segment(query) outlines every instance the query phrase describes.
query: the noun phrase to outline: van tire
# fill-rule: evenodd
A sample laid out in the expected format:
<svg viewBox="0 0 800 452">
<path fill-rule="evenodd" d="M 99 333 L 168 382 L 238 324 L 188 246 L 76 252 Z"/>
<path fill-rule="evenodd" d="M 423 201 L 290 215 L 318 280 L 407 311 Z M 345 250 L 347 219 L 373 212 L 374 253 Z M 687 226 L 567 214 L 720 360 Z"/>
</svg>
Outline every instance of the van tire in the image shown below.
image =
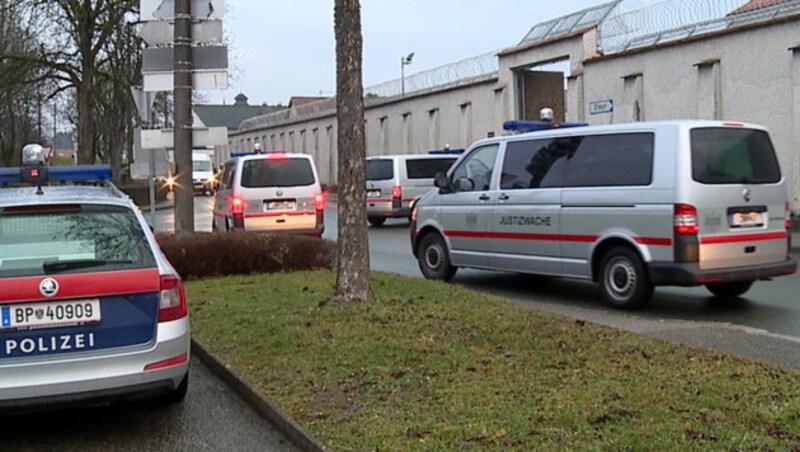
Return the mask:
<svg viewBox="0 0 800 452">
<path fill-rule="evenodd" d="M 637 252 L 627 247 L 615 247 L 608 251 L 603 257 L 600 267 L 600 284 L 604 300 L 610 305 L 616 308 L 630 310 L 641 308 L 650 300 L 654 289 L 647 276 L 645 267 Z"/>
<path fill-rule="evenodd" d="M 418 250 L 418 261 L 419 267 L 424 276 L 428 279 L 447 281 L 451 280 L 457 271 L 457 267 L 451 265 L 448 251 L 444 240 L 438 233 L 429 233 L 421 239 Z"/>
<path fill-rule="evenodd" d="M 739 281 L 741 282 L 724 283 L 710 284 L 706 284 L 706 287 L 711 293 L 720 298 L 727 299 L 731 299 L 736 298 L 742 295 L 750 289 L 754 281 Z"/>
<path fill-rule="evenodd" d="M 368 222 L 373 226 L 378 227 L 382 226 L 385 223 L 386 219 L 385 217 L 368 216 Z"/>
</svg>

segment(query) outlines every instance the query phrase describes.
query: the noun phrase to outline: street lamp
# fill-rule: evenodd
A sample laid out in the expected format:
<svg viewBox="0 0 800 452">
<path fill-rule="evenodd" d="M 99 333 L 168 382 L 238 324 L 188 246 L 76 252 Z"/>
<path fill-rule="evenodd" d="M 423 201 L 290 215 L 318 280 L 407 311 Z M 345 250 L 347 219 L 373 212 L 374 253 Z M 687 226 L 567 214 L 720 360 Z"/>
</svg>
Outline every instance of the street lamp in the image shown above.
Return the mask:
<svg viewBox="0 0 800 452">
<path fill-rule="evenodd" d="M 405 90 L 404 69 L 405 65 L 411 64 L 415 53 L 412 52 L 405 56 L 401 56 L 401 95 L 404 96 L 405 94 Z"/>
</svg>

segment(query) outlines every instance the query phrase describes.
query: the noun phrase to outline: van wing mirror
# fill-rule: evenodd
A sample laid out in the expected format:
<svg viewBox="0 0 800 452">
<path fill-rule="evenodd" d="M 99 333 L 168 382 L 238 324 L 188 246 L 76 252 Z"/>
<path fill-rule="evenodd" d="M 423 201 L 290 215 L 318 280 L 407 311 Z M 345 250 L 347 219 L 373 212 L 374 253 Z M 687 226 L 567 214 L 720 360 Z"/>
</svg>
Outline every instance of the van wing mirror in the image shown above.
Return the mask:
<svg viewBox="0 0 800 452">
<path fill-rule="evenodd" d="M 444 173 L 440 172 L 438 172 L 435 176 L 434 181 L 434 185 L 438 188 L 445 190 L 449 190 L 449 185 L 447 177 Z"/>
</svg>

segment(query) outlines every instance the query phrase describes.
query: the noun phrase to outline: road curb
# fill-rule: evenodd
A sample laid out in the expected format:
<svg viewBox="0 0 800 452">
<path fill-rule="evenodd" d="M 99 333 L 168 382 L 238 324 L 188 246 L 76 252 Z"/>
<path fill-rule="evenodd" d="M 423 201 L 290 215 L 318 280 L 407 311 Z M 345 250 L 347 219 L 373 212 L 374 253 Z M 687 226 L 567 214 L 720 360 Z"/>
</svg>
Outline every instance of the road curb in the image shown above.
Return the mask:
<svg viewBox="0 0 800 452">
<path fill-rule="evenodd" d="M 323 444 L 311 435 L 305 429 L 274 403 L 260 394 L 254 387 L 242 379 L 236 371 L 212 354 L 201 344 L 192 338 L 191 343 L 191 352 L 237 394 L 245 400 L 259 415 L 267 420 L 279 431 L 291 440 L 293 444 L 305 451 L 316 452 L 328 451 Z"/>
</svg>

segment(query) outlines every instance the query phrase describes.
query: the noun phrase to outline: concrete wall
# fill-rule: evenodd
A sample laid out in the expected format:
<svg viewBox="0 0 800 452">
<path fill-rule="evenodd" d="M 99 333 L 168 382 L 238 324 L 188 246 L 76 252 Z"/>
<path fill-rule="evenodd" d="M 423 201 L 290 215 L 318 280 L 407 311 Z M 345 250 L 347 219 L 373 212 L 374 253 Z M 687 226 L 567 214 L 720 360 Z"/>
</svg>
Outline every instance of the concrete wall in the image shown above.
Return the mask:
<svg viewBox="0 0 800 452">
<path fill-rule="evenodd" d="M 769 128 L 789 185 L 795 211 L 800 207 L 800 181 L 798 153 L 800 146 L 800 103 L 800 55 L 791 49 L 800 43 L 800 20 L 794 20 L 693 41 L 616 56 L 584 61 L 584 114 L 586 121 L 592 124 L 620 123 L 636 120 L 637 111 L 641 120 L 684 119 L 719 119 L 757 123 Z M 614 112 L 590 115 L 589 106 L 593 101 L 614 100 Z"/>
</svg>

